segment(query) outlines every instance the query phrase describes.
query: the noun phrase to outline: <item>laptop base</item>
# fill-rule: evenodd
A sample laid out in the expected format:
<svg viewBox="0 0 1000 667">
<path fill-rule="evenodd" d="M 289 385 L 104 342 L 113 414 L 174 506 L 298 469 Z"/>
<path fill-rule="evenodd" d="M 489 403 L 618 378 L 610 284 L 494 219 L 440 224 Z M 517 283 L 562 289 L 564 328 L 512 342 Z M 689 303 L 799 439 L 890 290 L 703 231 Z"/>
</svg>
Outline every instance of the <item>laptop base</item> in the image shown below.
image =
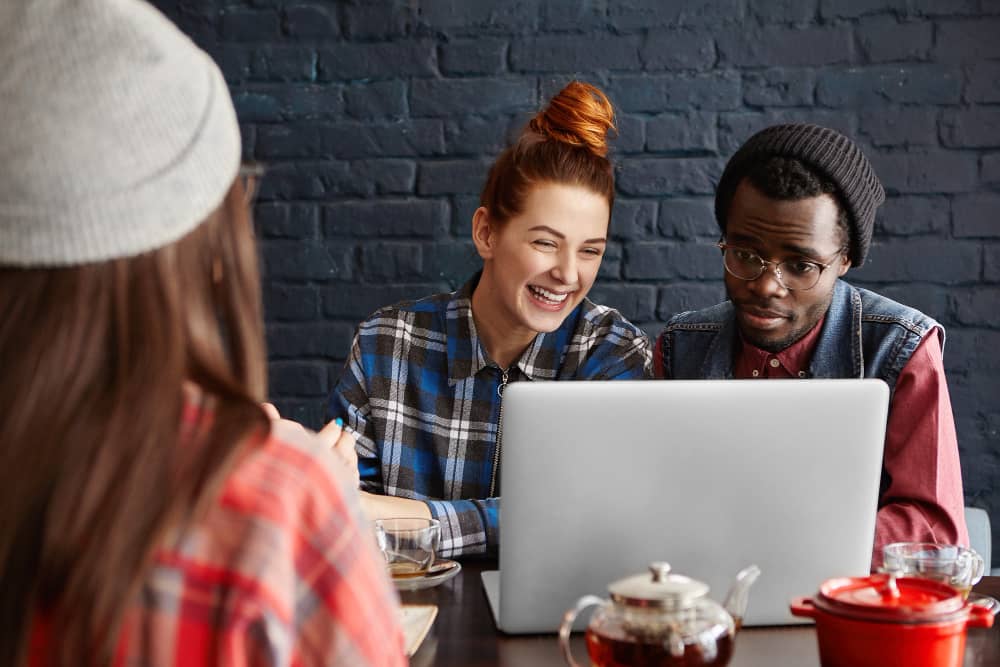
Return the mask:
<svg viewBox="0 0 1000 667">
<path fill-rule="evenodd" d="M 481 572 L 481 576 L 483 585 L 483 589 L 488 601 L 491 612 L 497 629 L 501 629 L 500 624 L 499 606 L 500 592 L 500 572 L 496 570 Z"/>
</svg>

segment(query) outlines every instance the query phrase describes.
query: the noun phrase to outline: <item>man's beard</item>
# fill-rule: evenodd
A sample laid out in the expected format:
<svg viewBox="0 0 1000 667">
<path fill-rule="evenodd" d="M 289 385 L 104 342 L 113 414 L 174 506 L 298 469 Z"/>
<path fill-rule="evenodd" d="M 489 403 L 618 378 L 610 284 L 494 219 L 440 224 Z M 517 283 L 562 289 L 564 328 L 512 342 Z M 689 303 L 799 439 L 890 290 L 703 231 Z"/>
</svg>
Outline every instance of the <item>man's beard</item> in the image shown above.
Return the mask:
<svg viewBox="0 0 1000 667">
<path fill-rule="evenodd" d="M 788 334 L 777 340 L 770 338 L 762 338 L 754 331 L 745 331 L 740 327 L 741 334 L 746 341 L 767 352 L 776 353 L 783 351 L 806 336 L 825 315 L 832 301 L 833 289 L 832 284 L 826 299 L 815 304 L 803 313 L 796 313 L 788 321 L 794 327 Z M 763 310 L 769 310 L 779 312 L 785 312 L 784 308 L 771 308 L 766 303 L 749 302 L 740 305 L 750 305 L 758 307 Z M 737 307 L 736 303 L 729 294 L 730 301 Z M 795 327 L 797 321 L 801 324 Z"/>
</svg>

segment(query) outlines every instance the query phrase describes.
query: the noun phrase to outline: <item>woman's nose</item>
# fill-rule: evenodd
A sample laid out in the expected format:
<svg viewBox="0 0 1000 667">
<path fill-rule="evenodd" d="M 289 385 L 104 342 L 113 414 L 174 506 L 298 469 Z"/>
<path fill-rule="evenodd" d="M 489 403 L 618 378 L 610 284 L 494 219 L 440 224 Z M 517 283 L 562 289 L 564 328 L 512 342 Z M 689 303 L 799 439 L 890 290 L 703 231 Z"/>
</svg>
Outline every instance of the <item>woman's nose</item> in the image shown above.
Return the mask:
<svg viewBox="0 0 1000 667">
<path fill-rule="evenodd" d="M 560 253 L 558 260 L 552 271 L 553 276 L 562 283 L 568 285 L 575 285 L 578 280 L 578 274 L 577 261 L 574 253 Z"/>
</svg>

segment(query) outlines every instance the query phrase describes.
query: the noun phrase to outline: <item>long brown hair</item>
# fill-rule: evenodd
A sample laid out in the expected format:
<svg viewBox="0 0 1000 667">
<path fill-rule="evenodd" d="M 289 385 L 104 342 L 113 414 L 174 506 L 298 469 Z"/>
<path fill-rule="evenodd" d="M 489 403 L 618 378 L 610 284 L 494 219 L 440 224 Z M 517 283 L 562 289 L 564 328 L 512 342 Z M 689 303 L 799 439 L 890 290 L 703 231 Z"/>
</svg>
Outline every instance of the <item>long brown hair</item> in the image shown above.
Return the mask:
<svg viewBox="0 0 1000 667">
<path fill-rule="evenodd" d="M 531 119 L 514 144 L 506 149 L 497 159 L 490 171 L 480 197 L 480 205 L 489 212 L 491 222 L 503 223 L 523 212 L 524 203 L 531 188 L 540 183 L 579 185 L 605 197 L 611 209 L 614 199 L 614 182 L 613 169 L 608 157 L 608 131 L 615 131 L 613 107 L 604 93 L 592 85 L 573 80 L 553 97 L 548 106 Z"/>
<path fill-rule="evenodd" d="M 220 208 L 195 230 L 173 244 L 136 257 L 66 268 L 40 269 L 0 268 L 0 461 L 0 488 L 3 494 L 0 539 L 0 664 L 20 664 L 26 659 L 28 635 L 41 618 L 48 628 L 50 665 L 110 664 L 126 608 L 135 598 L 157 546 L 199 512 L 240 453 L 260 440 L 269 424 L 260 406 L 266 383 L 256 253 L 242 187 L 237 179 Z M 182 433 L 182 412 L 194 394 L 211 415 Z"/>
</svg>

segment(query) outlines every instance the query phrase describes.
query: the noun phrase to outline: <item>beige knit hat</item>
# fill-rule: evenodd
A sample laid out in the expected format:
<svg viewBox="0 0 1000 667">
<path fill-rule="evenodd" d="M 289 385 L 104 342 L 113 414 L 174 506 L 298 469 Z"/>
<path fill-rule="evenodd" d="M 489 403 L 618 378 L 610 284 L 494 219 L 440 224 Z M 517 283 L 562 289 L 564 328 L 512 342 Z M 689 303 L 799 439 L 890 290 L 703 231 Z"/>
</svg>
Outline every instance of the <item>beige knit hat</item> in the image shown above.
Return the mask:
<svg viewBox="0 0 1000 667">
<path fill-rule="evenodd" d="M 241 145 L 236 116 L 223 78 L 215 63 L 154 8 L 138 0 L 11 0 L 0 2 L 0 265 L 31 267 L 74 265 L 136 255 L 174 242 L 193 229 L 218 207 L 238 173 Z"/>
</svg>

